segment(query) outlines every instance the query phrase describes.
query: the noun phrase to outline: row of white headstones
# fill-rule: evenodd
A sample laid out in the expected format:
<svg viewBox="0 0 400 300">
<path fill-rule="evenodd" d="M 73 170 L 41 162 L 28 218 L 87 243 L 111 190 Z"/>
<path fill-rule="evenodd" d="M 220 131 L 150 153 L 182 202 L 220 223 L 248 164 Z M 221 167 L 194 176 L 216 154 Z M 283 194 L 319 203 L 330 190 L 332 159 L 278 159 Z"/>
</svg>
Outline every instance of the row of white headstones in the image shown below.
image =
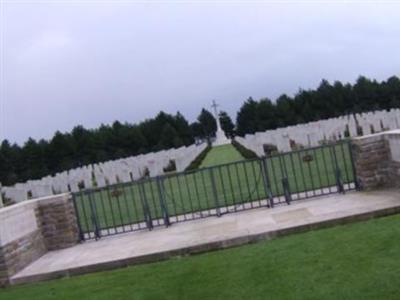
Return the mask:
<svg viewBox="0 0 400 300">
<path fill-rule="evenodd" d="M 243 137 L 235 137 L 236 141 L 254 152 L 260 157 L 266 155 L 264 145 L 272 145 L 276 147 L 278 152 L 287 152 L 293 150 L 294 147 L 312 147 L 320 145 L 328 141 L 335 141 L 343 139 L 346 137 L 355 137 L 361 135 L 367 135 L 383 131 L 396 129 L 400 129 L 400 109 L 392 109 L 389 111 L 376 111 L 358 114 L 354 114 L 303 124 L 259 132 L 252 134 L 247 134 Z"/>
<path fill-rule="evenodd" d="M 182 171 L 206 148 L 205 144 L 167 150 L 90 165 L 58 173 L 53 176 L 47 176 L 39 180 L 30 180 L 24 183 L 18 183 L 12 187 L 3 187 L 0 193 L 9 199 L 18 202 L 32 198 L 42 197 L 65 192 L 76 192 L 83 188 L 103 187 L 121 182 L 128 182 L 140 179 L 146 174 L 152 177 L 163 175 L 170 162 L 174 161 L 178 172 Z M 376 132 L 400 128 L 400 109 L 393 109 L 389 111 L 380 111 L 344 116 L 282 128 L 249 134 L 244 137 L 236 137 L 235 140 L 247 148 L 253 151 L 259 156 L 265 155 L 264 144 L 276 146 L 279 152 L 285 152 L 293 150 L 293 144 L 308 147 L 317 146 L 326 141 L 334 141 L 342 139 L 346 136 L 354 137 L 360 134 L 366 135 Z"/>
<path fill-rule="evenodd" d="M 85 189 L 97 187 L 101 188 L 110 185 L 138 180 L 146 176 L 154 177 L 165 174 L 172 161 L 175 165 L 177 172 L 184 171 L 197 156 L 207 147 L 206 143 L 198 145 L 193 144 L 187 147 L 181 147 L 176 149 L 172 149 L 119 159 L 85 166 L 55 174 L 54 176 L 47 176 L 39 180 L 30 180 L 24 183 L 18 183 L 11 187 L 2 187 L 0 193 L 6 198 L 16 202 L 20 202 L 25 200 L 30 199 L 48 196 L 55 194 L 70 192 L 77 192 L 81 189 Z"/>
</svg>

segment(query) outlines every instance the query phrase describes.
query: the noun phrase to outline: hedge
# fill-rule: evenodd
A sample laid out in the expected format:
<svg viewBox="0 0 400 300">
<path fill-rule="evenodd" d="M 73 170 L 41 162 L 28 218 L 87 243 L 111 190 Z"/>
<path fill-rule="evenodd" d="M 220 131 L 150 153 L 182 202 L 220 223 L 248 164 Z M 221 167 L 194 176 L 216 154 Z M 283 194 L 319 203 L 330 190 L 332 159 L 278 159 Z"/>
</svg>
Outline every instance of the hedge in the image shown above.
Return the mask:
<svg viewBox="0 0 400 300">
<path fill-rule="evenodd" d="M 198 169 L 201 164 L 208 153 L 211 150 L 211 146 L 210 145 L 206 145 L 208 146 L 195 158 L 185 170 L 186 171 L 197 169 Z"/>
<path fill-rule="evenodd" d="M 251 159 L 256 158 L 258 157 L 256 153 L 249 149 L 245 147 L 241 144 L 236 141 L 237 140 L 232 139 L 232 144 L 241 155 L 246 159 Z"/>
</svg>

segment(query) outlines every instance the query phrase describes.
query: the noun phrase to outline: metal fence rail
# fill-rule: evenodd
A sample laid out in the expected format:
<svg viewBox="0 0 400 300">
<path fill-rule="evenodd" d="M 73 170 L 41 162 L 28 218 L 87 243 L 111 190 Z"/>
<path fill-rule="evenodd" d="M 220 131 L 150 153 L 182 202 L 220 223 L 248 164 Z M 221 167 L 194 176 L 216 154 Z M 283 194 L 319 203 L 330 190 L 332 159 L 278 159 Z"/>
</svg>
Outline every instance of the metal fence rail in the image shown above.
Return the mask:
<svg viewBox="0 0 400 300">
<path fill-rule="evenodd" d="M 81 239 L 97 239 L 103 236 L 144 229 L 151 229 L 156 226 L 168 226 L 174 223 L 212 216 L 220 216 L 226 213 L 261 207 L 269 207 L 302 199 L 349 190 L 357 188 L 355 170 L 349 142 L 345 141 L 334 144 L 279 154 L 264 158 L 242 161 L 185 172 L 144 179 L 139 181 L 118 184 L 100 188 L 85 190 L 73 194 L 74 202 L 79 224 Z"/>
</svg>

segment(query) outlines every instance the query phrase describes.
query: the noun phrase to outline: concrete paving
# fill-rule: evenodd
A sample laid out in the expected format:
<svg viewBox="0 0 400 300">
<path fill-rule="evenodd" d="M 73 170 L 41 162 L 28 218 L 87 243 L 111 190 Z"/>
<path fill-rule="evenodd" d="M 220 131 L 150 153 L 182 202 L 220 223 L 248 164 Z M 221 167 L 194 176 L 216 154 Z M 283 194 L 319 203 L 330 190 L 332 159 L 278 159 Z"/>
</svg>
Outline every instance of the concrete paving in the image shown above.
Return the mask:
<svg viewBox="0 0 400 300">
<path fill-rule="evenodd" d="M 290 205 L 282 205 L 272 209 L 262 208 L 224 215 L 220 217 L 213 217 L 175 224 L 168 228 L 160 227 L 150 232 L 146 230 L 103 238 L 98 241 L 88 241 L 70 248 L 49 252 L 11 278 L 11 282 L 15 284 L 45 280 L 110 269 L 136 264 L 162 260 L 178 255 L 185 255 L 230 247 L 273 238 L 287 234 L 356 221 L 392 214 L 400 212 L 400 190 L 384 190 L 369 192 L 350 192 L 344 195 L 338 194 L 294 202 Z"/>
</svg>

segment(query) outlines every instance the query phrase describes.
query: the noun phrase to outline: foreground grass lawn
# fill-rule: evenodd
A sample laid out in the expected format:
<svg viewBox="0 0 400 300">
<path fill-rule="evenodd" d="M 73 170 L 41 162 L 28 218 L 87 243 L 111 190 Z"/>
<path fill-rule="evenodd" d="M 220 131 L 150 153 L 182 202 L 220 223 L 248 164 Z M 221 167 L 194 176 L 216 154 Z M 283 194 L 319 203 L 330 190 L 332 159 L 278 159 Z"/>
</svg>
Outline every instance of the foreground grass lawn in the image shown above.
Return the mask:
<svg viewBox="0 0 400 300">
<path fill-rule="evenodd" d="M 371 221 L 294 235 L 267 242 L 195 256 L 175 259 L 163 262 L 77 277 L 32 285 L 14 287 L 0 291 L 0 300 L 10 299 L 14 300 L 27 299 L 83 299 L 87 300 L 94 299 L 172 299 L 289 299 L 399 299 L 400 291 L 400 214 Z"/>
<path fill-rule="evenodd" d="M 221 164 L 229 163 L 242 160 L 244 159 L 242 155 L 230 144 L 226 145 L 224 145 L 216 147 L 213 147 L 204 159 L 200 167 L 200 168 L 204 167 L 208 167 Z"/>
</svg>

